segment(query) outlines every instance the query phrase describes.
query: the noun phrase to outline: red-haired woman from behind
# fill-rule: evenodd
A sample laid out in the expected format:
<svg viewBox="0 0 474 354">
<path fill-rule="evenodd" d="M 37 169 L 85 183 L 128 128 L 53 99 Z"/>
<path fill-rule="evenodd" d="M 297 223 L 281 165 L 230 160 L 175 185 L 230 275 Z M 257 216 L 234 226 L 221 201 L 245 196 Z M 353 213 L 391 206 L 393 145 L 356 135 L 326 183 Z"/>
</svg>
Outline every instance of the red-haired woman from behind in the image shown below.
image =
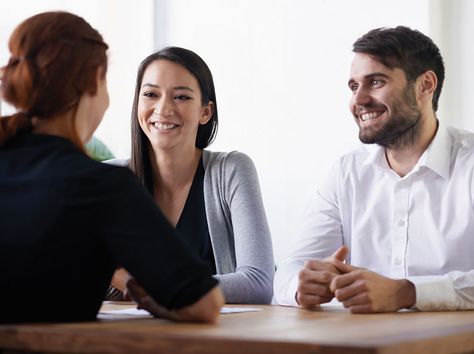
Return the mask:
<svg viewBox="0 0 474 354">
<path fill-rule="evenodd" d="M 80 17 L 66 12 L 47 12 L 28 18 L 15 29 L 9 41 L 11 56 L 7 65 L 2 68 L 1 87 L 2 98 L 18 109 L 18 114 L 0 118 L 0 271 L 2 277 L 0 303 L 5 304 L 0 319 L 4 323 L 32 321 L 78 321 L 95 319 L 116 264 L 123 265 L 133 277 L 128 282 L 130 294 L 139 304 L 156 315 L 175 320 L 215 322 L 223 302 L 221 293 L 207 266 L 196 258 L 180 239 L 156 206 L 153 200 L 128 169 L 95 162 L 85 154 L 83 144 L 88 141 L 101 121 L 109 102 L 106 84 L 107 46 L 99 33 Z"/>
</svg>

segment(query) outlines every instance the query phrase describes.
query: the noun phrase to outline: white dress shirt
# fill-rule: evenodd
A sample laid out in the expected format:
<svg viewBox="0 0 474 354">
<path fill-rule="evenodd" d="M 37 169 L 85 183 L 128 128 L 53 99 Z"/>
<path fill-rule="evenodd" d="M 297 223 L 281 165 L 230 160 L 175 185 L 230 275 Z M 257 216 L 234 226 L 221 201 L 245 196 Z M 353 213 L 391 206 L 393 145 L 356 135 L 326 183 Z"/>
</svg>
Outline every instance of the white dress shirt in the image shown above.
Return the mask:
<svg viewBox="0 0 474 354">
<path fill-rule="evenodd" d="M 394 279 L 406 278 L 414 284 L 416 289 L 416 308 L 424 311 L 474 309 L 474 134 L 450 127 L 446 128 L 440 124 L 437 134 L 412 171 L 402 178 L 390 168 L 387 162 L 384 148 L 377 145 L 364 145 L 356 151 L 342 157 L 334 167 L 322 188 L 317 192 L 304 221 L 304 229 L 291 256 L 277 270 L 274 285 L 275 302 L 284 305 L 297 306 L 295 298 L 298 281 L 298 273 L 306 260 L 321 259 L 330 255 L 343 244 L 349 246 L 350 254 L 346 261 L 355 266 L 366 268 Z"/>
</svg>

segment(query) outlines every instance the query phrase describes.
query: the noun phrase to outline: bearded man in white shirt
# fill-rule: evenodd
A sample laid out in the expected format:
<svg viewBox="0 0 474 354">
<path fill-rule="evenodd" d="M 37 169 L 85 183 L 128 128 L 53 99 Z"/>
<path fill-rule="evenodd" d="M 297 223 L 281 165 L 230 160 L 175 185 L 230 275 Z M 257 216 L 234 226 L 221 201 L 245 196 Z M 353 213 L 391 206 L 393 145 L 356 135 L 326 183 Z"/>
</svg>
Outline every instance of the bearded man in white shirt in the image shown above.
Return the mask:
<svg viewBox="0 0 474 354">
<path fill-rule="evenodd" d="M 415 308 L 421 311 L 474 309 L 474 135 L 451 127 L 445 127 L 437 118 L 436 113 L 444 77 L 444 63 L 438 48 L 432 40 L 418 31 L 400 27 L 371 30 L 352 45 L 355 54 L 348 84 L 352 93 L 350 109 L 360 130 L 359 137 L 364 144 L 361 148 L 341 158 L 334 167 L 325 183 L 317 193 L 307 215 L 305 228 L 292 255 L 277 270 L 274 287 L 275 301 L 280 304 L 311 309 L 330 301 L 335 297 L 354 313 L 389 312 L 405 308 Z"/>
</svg>

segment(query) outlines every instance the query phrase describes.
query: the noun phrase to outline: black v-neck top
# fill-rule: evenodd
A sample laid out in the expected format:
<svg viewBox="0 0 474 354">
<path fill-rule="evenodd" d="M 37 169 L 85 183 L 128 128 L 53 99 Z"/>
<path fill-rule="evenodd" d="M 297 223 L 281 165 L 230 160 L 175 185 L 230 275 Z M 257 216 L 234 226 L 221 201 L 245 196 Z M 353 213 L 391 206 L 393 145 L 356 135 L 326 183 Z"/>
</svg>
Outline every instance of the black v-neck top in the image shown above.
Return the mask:
<svg viewBox="0 0 474 354">
<path fill-rule="evenodd" d="M 214 274 L 216 273 L 215 261 L 209 232 L 206 214 L 203 185 L 204 183 L 204 169 L 203 162 L 201 157 L 184 207 L 177 224 L 176 229 L 181 237 L 201 259 L 208 263 Z"/>
<path fill-rule="evenodd" d="M 159 304 L 169 309 L 178 309 L 192 304 L 216 285 L 206 264 L 195 255 L 163 216 L 149 192 L 145 190 L 129 169 L 96 162 L 84 155 L 69 141 L 59 137 L 35 134 L 23 134 L 0 147 L 0 273 L 2 277 L 0 303 L 7 304 L 0 316 L 0 323 L 47 321 L 89 321 L 95 319 L 116 265 L 123 265 Z M 73 308 L 64 309 L 73 302 Z"/>
</svg>

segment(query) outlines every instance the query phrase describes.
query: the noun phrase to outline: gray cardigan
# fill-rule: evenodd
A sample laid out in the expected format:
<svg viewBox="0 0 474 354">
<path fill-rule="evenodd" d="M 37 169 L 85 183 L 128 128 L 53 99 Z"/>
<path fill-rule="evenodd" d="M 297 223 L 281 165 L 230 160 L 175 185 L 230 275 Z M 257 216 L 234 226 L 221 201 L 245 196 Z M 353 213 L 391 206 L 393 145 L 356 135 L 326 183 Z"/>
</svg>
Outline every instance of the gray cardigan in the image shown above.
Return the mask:
<svg viewBox="0 0 474 354">
<path fill-rule="evenodd" d="M 223 291 L 227 303 L 270 303 L 272 296 L 272 287 L 274 272 L 274 266 L 271 237 L 265 213 L 256 170 L 252 160 L 246 155 L 237 151 L 226 153 L 203 150 L 204 178 L 204 195 L 207 221 L 216 264 L 217 278 Z M 127 166 L 129 160 L 111 160 L 107 163 Z"/>
</svg>

